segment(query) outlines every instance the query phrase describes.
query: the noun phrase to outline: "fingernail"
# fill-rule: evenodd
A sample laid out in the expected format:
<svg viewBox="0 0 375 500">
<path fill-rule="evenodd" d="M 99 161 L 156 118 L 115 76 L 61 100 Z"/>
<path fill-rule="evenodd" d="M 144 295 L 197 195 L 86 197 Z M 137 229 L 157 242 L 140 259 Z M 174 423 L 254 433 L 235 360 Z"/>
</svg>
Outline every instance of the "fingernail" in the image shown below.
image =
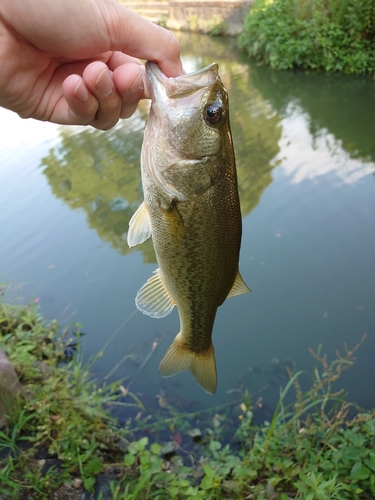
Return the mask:
<svg viewBox="0 0 375 500">
<path fill-rule="evenodd" d="M 134 83 L 130 88 L 127 93 L 129 94 L 133 94 L 139 91 L 144 89 L 143 74 L 144 72 L 142 68 L 140 68 L 139 74 Z"/>
<path fill-rule="evenodd" d="M 95 84 L 95 88 L 103 95 L 105 96 L 110 94 L 113 88 L 113 82 L 110 74 L 108 69 L 106 67 L 100 74 Z"/>
<path fill-rule="evenodd" d="M 87 102 L 89 95 L 88 91 L 83 81 L 81 80 L 77 85 L 74 90 L 73 94 L 76 99 L 83 103 Z"/>
</svg>

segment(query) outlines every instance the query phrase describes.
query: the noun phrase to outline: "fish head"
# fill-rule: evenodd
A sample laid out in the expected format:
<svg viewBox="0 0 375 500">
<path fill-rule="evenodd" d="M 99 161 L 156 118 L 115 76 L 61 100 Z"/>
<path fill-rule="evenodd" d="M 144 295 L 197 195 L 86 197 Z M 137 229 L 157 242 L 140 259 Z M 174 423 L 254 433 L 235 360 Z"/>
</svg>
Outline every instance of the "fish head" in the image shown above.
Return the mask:
<svg viewBox="0 0 375 500">
<path fill-rule="evenodd" d="M 157 187 L 173 199 L 184 201 L 196 197 L 217 182 L 224 173 L 226 156 L 230 155 L 234 156 L 229 121 L 228 95 L 218 75 L 218 65 L 214 63 L 201 70 L 174 78 L 169 78 L 164 75 L 155 63 L 148 62 L 146 66 L 147 82 L 152 100 L 149 118 L 145 133 L 142 154 L 142 166 Z"/>
</svg>

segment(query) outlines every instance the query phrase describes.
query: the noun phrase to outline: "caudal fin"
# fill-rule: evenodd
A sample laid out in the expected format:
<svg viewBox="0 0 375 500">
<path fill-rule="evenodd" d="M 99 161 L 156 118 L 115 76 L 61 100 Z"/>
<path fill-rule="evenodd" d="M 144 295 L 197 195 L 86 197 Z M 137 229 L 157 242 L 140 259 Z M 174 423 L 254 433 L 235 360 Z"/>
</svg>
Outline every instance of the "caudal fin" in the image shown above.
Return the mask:
<svg viewBox="0 0 375 500">
<path fill-rule="evenodd" d="M 159 371 L 164 377 L 172 376 L 182 371 L 188 370 L 192 372 L 194 376 L 202 388 L 208 393 L 213 394 L 216 392 L 217 379 L 215 357 L 213 344 L 204 352 L 197 352 L 190 349 L 177 335 L 173 342 L 166 353 L 159 366 Z"/>
</svg>

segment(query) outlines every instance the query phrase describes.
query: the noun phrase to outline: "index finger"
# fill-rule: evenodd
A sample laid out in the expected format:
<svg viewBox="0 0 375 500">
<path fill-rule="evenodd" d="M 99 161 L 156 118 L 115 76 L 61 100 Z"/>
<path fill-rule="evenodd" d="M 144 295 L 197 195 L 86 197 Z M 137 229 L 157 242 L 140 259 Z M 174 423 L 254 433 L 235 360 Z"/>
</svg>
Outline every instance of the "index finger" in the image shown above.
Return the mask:
<svg viewBox="0 0 375 500">
<path fill-rule="evenodd" d="M 112 5 L 114 11 L 109 13 L 109 23 L 107 27 L 112 44 L 111 49 L 121 51 L 134 57 L 155 62 L 167 77 L 172 77 L 180 76 L 184 72 L 182 67 L 179 44 L 177 39 L 173 33 L 143 18 L 134 12 L 121 5 L 114 2 Z"/>
</svg>

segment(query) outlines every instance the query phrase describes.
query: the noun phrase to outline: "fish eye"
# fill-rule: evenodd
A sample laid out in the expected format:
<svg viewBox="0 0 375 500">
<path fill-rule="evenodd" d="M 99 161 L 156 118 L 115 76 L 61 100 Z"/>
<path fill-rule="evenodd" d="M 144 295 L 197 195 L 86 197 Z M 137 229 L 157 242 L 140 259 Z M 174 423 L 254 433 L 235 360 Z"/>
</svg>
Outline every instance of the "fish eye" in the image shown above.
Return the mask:
<svg viewBox="0 0 375 500">
<path fill-rule="evenodd" d="M 215 102 L 208 105 L 205 110 L 205 118 L 207 122 L 208 123 L 214 125 L 218 124 L 221 120 L 223 115 L 223 109 L 222 105 L 217 102 Z"/>
</svg>

